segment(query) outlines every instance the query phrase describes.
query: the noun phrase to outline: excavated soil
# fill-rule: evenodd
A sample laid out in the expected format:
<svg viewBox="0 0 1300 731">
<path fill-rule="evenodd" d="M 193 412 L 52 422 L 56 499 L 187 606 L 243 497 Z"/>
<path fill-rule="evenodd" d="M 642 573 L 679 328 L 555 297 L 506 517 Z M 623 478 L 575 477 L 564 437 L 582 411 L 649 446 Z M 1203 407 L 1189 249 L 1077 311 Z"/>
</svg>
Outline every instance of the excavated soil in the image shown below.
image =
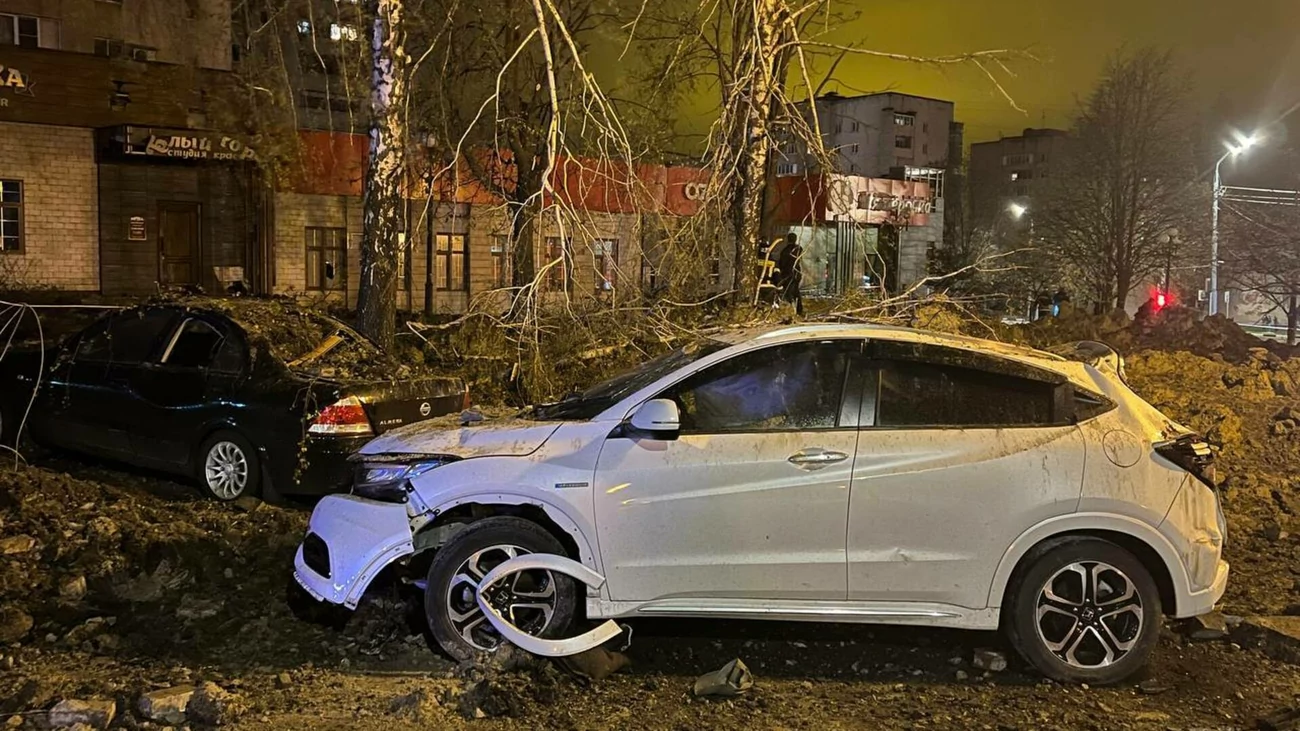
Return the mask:
<svg viewBox="0 0 1300 731">
<path fill-rule="evenodd" d="M 417 606 L 402 587 L 383 582 L 353 617 L 306 612 L 285 600 L 292 554 L 304 529 L 311 505 L 216 504 L 202 500 L 194 487 L 162 476 L 48 454 L 26 468 L 6 462 L 0 478 L 0 717 L 16 728 L 44 728 L 48 709 L 65 699 L 114 701 L 118 728 L 162 727 L 142 720 L 135 708 L 141 692 L 212 681 L 230 694 L 214 720 L 240 729 L 484 729 L 917 728 L 950 729 L 1245 729 L 1300 694 L 1300 670 L 1225 641 L 1195 643 L 1169 627 L 1146 676 L 1114 689 L 1067 687 L 1044 681 L 1014 659 L 1006 671 L 988 673 L 971 665 L 978 648 L 1006 649 L 994 634 L 839 625 L 664 620 L 635 622 L 630 669 L 592 684 L 546 663 L 517 668 L 459 667 L 428 648 Z M 1174 418 L 1205 432 L 1218 449 L 1233 575 L 1222 609 L 1235 614 L 1300 612 L 1300 363 L 1213 322 L 1209 334 L 1180 322 L 1168 328 L 1080 320 L 1072 328 L 1059 321 L 1014 334 L 1016 339 L 1041 344 L 1089 336 L 1122 343 L 1133 388 Z M 693 678 L 739 656 L 753 669 L 757 685 L 743 698 L 715 701 L 691 697 Z"/>
</svg>

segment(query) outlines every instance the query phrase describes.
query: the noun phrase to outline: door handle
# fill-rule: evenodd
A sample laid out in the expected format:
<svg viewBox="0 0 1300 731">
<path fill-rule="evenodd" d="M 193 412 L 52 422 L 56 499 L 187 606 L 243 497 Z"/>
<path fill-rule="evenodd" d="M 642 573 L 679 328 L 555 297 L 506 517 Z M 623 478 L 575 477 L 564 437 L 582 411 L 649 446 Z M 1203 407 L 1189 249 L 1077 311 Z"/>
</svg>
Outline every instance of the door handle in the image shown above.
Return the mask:
<svg viewBox="0 0 1300 731">
<path fill-rule="evenodd" d="M 810 471 L 814 471 L 848 459 L 848 455 L 842 452 L 826 450 L 821 448 L 808 448 L 798 452 L 788 458 L 789 462 L 799 468 Z"/>
</svg>

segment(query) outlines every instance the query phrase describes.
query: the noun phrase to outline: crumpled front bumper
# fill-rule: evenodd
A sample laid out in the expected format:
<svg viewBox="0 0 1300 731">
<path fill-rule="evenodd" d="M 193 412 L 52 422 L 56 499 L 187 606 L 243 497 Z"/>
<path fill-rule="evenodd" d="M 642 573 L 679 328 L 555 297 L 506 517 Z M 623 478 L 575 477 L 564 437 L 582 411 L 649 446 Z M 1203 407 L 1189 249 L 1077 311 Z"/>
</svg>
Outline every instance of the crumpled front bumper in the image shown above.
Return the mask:
<svg viewBox="0 0 1300 731">
<path fill-rule="evenodd" d="M 1184 600 L 1179 602 L 1175 618 L 1185 618 L 1197 616 L 1210 612 L 1225 593 L 1229 572 L 1229 564 L 1225 561 L 1220 559 L 1217 563 L 1215 576 L 1210 585 L 1203 589 L 1189 594 Z"/>
<path fill-rule="evenodd" d="M 369 584 L 382 569 L 394 561 L 413 552 L 412 534 L 405 505 L 378 502 L 350 495 L 334 495 L 323 498 L 317 505 L 309 522 L 309 533 L 322 541 L 325 548 L 324 556 L 316 549 L 310 565 L 304 554 L 304 546 L 300 545 L 295 557 L 294 579 L 310 594 L 319 600 L 355 609 Z"/>
</svg>

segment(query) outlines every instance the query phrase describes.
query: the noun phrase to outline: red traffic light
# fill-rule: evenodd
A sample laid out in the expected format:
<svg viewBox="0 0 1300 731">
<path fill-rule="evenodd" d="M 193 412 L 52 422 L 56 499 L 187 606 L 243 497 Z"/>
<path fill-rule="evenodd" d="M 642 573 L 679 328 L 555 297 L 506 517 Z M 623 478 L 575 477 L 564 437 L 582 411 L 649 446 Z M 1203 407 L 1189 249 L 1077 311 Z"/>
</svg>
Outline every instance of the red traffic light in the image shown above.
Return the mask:
<svg viewBox="0 0 1300 731">
<path fill-rule="evenodd" d="M 1162 308 L 1166 306 L 1168 302 L 1168 297 L 1166 293 L 1161 291 L 1156 293 L 1155 300 L 1155 304 L 1157 308 Z"/>
</svg>

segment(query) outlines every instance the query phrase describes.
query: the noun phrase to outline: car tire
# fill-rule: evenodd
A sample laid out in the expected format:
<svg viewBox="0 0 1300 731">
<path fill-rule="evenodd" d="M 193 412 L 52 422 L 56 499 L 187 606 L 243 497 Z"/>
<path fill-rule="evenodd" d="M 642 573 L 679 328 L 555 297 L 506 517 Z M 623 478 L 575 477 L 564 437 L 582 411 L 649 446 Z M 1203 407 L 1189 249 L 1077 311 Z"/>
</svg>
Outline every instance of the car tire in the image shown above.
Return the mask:
<svg viewBox="0 0 1300 731">
<path fill-rule="evenodd" d="M 1144 667 L 1157 643 L 1163 616 L 1159 590 L 1149 571 L 1133 554 L 1111 542 L 1095 538 L 1071 538 L 1045 546 L 1032 557 L 1010 586 L 1003 607 L 1007 636 L 1022 657 L 1045 676 L 1061 682 L 1103 685 L 1119 683 Z"/>
<path fill-rule="evenodd" d="M 500 638 L 477 606 L 475 599 L 477 580 L 508 558 L 525 553 L 546 553 L 567 556 L 564 548 L 553 535 L 536 523 L 518 517 L 498 516 L 477 521 L 457 533 L 437 551 L 428 571 L 424 599 L 425 613 L 432 636 L 446 653 L 458 661 L 465 661 L 480 653 L 494 651 Z M 511 588 L 520 592 L 509 605 L 520 608 L 515 617 L 515 625 L 532 634 L 549 638 L 563 637 L 573 623 L 579 598 L 575 580 L 564 574 L 546 571 L 529 571 L 518 574 L 521 584 L 512 584 Z"/>
<path fill-rule="evenodd" d="M 257 452 L 249 442 L 236 432 L 223 430 L 213 434 L 205 440 L 198 451 L 195 469 L 197 479 L 204 493 L 215 500 L 229 502 L 245 496 L 259 496 L 261 484 L 261 467 Z"/>
</svg>

